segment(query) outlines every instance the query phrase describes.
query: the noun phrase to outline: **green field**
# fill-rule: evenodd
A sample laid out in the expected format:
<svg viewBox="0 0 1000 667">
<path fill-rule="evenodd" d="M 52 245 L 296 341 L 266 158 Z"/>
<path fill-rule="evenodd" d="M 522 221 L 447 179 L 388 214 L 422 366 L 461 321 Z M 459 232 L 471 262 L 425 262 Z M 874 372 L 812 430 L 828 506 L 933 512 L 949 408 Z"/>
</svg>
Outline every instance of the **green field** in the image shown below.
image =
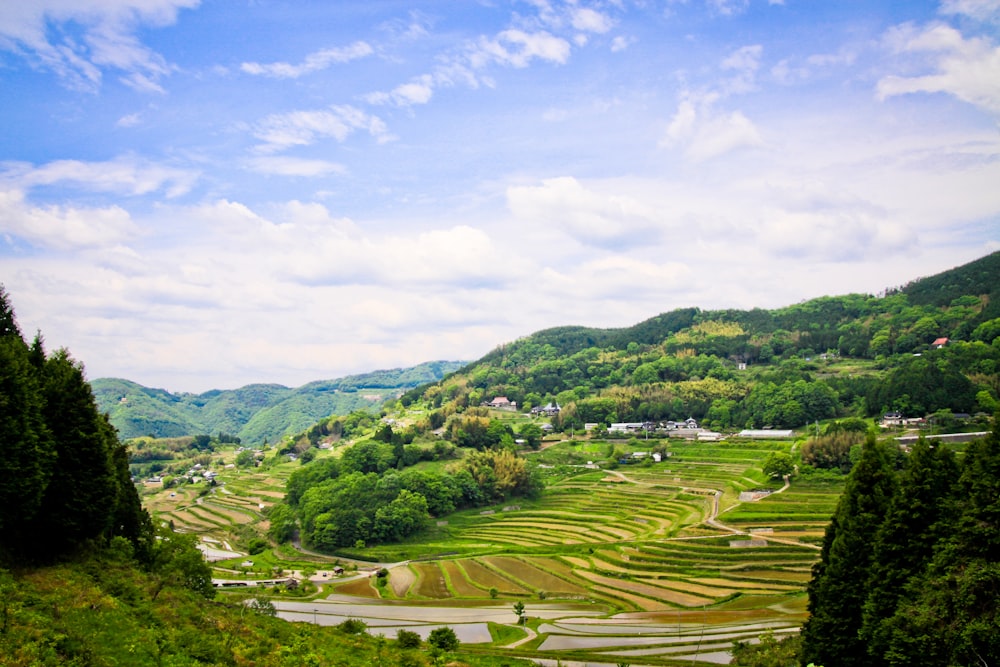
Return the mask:
<svg viewBox="0 0 1000 667">
<path fill-rule="evenodd" d="M 537 658 L 654 664 L 707 664 L 725 662 L 733 639 L 748 639 L 770 629 L 779 634 L 795 632 L 805 616 L 805 588 L 822 536 L 842 488 L 841 481 L 792 479 L 789 487 L 765 478 L 760 467 L 769 452 L 791 452 L 790 441 L 669 442 L 670 456 L 655 464 L 649 456 L 635 463 L 596 467 L 609 443 L 563 439 L 527 456 L 547 480 L 542 498 L 459 512 L 433 522 L 424 533 L 402 544 L 376 546 L 327 557 L 305 553 L 283 544 L 249 557 L 244 546 L 266 533 L 266 509 L 282 497 L 284 481 L 301 464 L 291 461 L 249 471 L 222 467 L 214 489 L 202 482 L 171 489 L 145 486 L 145 504 L 158 517 L 240 554 L 214 563 L 218 579 L 265 578 L 294 573 L 314 584 L 296 592 L 270 588 L 285 618 L 309 621 L 309 614 L 296 616 L 294 599 L 306 599 L 324 618 L 333 619 L 344 600 L 373 605 L 368 618 L 372 633 L 394 628 L 377 610 L 412 610 L 412 620 L 426 618 L 428 605 L 464 613 L 496 607 L 500 616 L 479 628 L 449 616 L 448 624 L 467 629 L 476 649 Z M 519 630 L 511 606 L 521 600 L 529 622 Z M 382 585 L 369 574 L 384 563 L 390 574 Z M 629 454 L 650 443 L 613 444 Z M 772 492 L 755 500 L 740 500 L 741 492 Z M 331 573 L 335 564 L 346 568 L 342 576 Z M 223 453 L 224 464 L 235 455 Z"/>
</svg>

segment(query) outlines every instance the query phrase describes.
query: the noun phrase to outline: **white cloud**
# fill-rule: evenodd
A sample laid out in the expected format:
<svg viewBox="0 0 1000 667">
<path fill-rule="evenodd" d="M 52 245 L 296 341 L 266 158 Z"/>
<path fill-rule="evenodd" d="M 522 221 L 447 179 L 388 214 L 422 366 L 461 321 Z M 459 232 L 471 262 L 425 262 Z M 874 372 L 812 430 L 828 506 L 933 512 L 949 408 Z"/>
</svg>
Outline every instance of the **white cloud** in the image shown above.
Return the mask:
<svg viewBox="0 0 1000 667">
<path fill-rule="evenodd" d="M 943 0 L 939 10 L 942 14 L 949 15 L 960 14 L 968 16 L 984 22 L 1000 22 L 1000 3 L 996 0 Z"/>
<path fill-rule="evenodd" d="M 615 53 L 625 51 L 635 42 L 634 38 L 619 35 L 614 38 L 611 43 L 611 51 Z"/>
<path fill-rule="evenodd" d="M 752 73 L 757 71 L 763 50 L 762 45 L 750 45 L 742 47 L 733 52 L 722 61 L 721 66 L 722 70 L 735 70 L 742 73 Z"/>
<path fill-rule="evenodd" d="M 326 69 L 332 65 L 345 63 L 368 56 L 374 53 L 373 48 L 367 43 L 363 41 L 358 41 L 346 47 L 335 47 L 321 50 L 308 55 L 301 64 L 295 65 L 284 62 L 264 64 L 253 62 L 243 62 L 240 69 L 247 74 L 266 76 L 277 78 L 298 78 L 306 74 Z"/>
<path fill-rule="evenodd" d="M 0 47 L 28 55 L 37 65 L 54 72 L 68 85 L 85 90 L 96 90 L 101 83 L 103 68 L 124 71 L 123 82 L 140 91 L 162 92 L 162 88 L 156 81 L 171 71 L 171 66 L 157 53 L 140 42 L 138 33 L 142 27 L 164 27 L 174 23 L 180 10 L 196 7 L 200 0 L 76 0 L 70 3 L 63 0 L 37 0 L 30 2 L 6 2 L 0 12 Z M 82 35 L 77 39 L 59 29 L 69 23 L 82 28 Z"/>
<path fill-rule="evenodd" d="M 578 7 L 570 7 L 571 25 L 577 30 L 601 34 L 608 32 L 614 26 L 614 22 L 612 18 L 606 14 L 602 13 L 590 8 Z"/>
<path fill-rule="evenodd" d="M 659 145 L 665 148 L 683 147 L 686 157 L 694 161 L 699 162 L 715 158 L 738 149 L 763 146 L 764 142 L 756 125 L 740 111 L 733 111 L 728 113 L 715 111 L 713 107 L 714 96 L 701 101 L 700 106 L 690 99 L 682 101 L 667 128 L 664 138 Z"/>
<path fill-rule="evenodd" d="M 357 130 L 366 131 L 372 136 L 381 141 L 389 138 L 386 126 L 382 120 L 359 109 L 348 105 L 336 105 L 327 109 L 295 111 L 270 115 L 258 122 L 254 130 L 254 136 L 264 142 L 259 148 L 266 152 L 280 151 L 293 146 L 309 145 L 322 138 L 333 138 L 339 142 L 343 142 Z"/>
<path fill-rule="evenodd" d="M 253 171 L 272 175 L 314 177 L 332 174 L 342 174 L 346 172 L 346 168 L 340 164 L 324 160 L 296 158 L 288 156 L 262 156 L 251 159 L 248 163 L 248 167 Z"/>
<path fill-rule="evenodd" d="M 391 103 L 400 106 L 409 106 L 417 104 L 425 104 L 430 101 L 434 93 L 435 81 L 431 75 L 422 75 L 405 84 L 398 86 L 389 93 L 379 92 L 370 94 L 364 99 L 373 104 L 384 104 Z"/>
<path fill-rule="evenodd" d="M 86 162 L 75 160 L 59 160 L 36 167 L 22 163 L 6 163 L 4 172 L 0 176 L 0 180 L 11 182 L 24 189 L 64 182 L 73 183 L 86 190 L 135 196 L 146 195 L 162 190 L 171 198 L 188 193 L 199 177 L 199 172 L 187 169 L 181 169 L 160 164 L 132 155 L 124 155 L 109 161 L 99 162 Z"/>
<path fill-rule="evenodd" d="M 558 177 L 544 180 L 540 186 L 512 186 L 507 189 L 507 205 L 513 215 L 537 228 L 560 233 L 576 241 L 596 245 L 628 246 L 651 242 L 650 236 L 655 227 L 654 214 L 648 207 L 632 198 L 588 190 L 574 177 Z"/>
<path fill-rule="evenodd" d="M 140 124 L 142 119 L 141 115 L 138 113 L 124 115 L 116 122 L 116 126 L 125 128 L 134 127 Z"/>
<path fill-rule="evenodd" d="M 1000 48 L 984 38 L 966 38 L 957 30 L 947 25 L 939 24 L 918 28 L 909 24 L 892 29 L 887 36 L 887 42 L 895 51 L 905 53 L 926 53 L 931 55 L 933 73 L 917 76 L 890 75 L 878 80 L 877 91 L 880 99 L 915 93 L 946 93 L 995 114 L 1000 114 Z"/>
<path fill-rule="evenodd" d="M 571 50 L 570 44 L 564 39 L 543 31 L 531 33 L 516 29 L 509 29 L 500 33 L 493 39 L 481 38 L 469 55 L 470 61 L 474 67 L 479 68 L 491 62 L 522 68 L 527 67 L 534 58 L 558 64 L 564 64 L 568 61 Z"/>
<path fill-rule="evenodd" d="M 665 260 L 657 262 L 621 255 L 609 255 L 569 267 L 559 268 L 548 267 L 544 271 L 542 280 L 548 295 L 571 301 L 608 301 L 656 298 L 666 292 L 680 291 L 690 287 L 695 274 L 692 267 L 682 261 Z"/>
<path fill-rule="evenodd" d="M 744 13 L 748 8 L 750 4 L 750 0 L 706 0 L 706 3 L 714 12 L 724 16 L 733 16 Z"/>
<path fill-rule="evenodd" d="M 136 235 L 137 229 L 127 211 L 117 206 L 102 208 L 79 208 L 67 206 L 33 206 L 26 201 L 24 193 L 17 190 L 0 190 L 0 230 L 5 234 L 22 239 L 33 245 L 62 251 L 75 249 L 114 246 Z"/>
</svg>

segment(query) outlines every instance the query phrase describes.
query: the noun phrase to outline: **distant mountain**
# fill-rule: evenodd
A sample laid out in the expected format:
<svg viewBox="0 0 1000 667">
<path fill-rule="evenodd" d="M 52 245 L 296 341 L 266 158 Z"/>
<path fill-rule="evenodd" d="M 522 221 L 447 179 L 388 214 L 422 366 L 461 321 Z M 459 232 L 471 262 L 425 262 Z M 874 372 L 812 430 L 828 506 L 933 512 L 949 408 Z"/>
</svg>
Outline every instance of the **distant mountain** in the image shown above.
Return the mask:
<svg viewBox="0 0 1000 667">
<path fill-rule="evenodd" d="M 149 388 L 125 379 L 99 378 L 90 383 L 100 410 L 109 414 L 111 422 L 125 439 L 142 436 L 169 437 L 203 434 L 215 435 L 221 432 L 238 437 L 246 443 L 274 442 L 285 435 L 301 432 L 322 418 L 335 414 L 347 414 L 354 410 L 378 408 L 387 400 L 417 386 L 438 380 L 464 366 L 464 362 L 434 361 L 403 369 L 382 370 L 331 380 L 315 381 L 294 389 L 275 384 L 252 384 L 233 390 L 213 390 L 199 394 L 174 393 L 161 389 Z"/>
</svg>

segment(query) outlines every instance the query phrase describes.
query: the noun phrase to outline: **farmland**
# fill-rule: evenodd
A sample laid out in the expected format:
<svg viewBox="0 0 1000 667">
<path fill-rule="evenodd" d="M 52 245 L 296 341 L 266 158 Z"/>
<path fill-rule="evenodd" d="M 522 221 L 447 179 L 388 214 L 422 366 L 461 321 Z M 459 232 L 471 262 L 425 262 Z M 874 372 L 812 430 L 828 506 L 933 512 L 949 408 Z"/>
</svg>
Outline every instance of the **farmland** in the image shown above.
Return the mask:
<svg viewBox="0 0 1000 667">
<path fill-rule="evenodd" d="M 648 455 L 651 443 L 634 440 L 611 443 L 582 438 L 547 441 L 542 451 L 525 454 L 546 480 L 542 498 L 458 512 L 441 518 L 407 542 L 352 549 L 330 558 L 274 544 L 251 556 L 246 546 L 265 535 L 267 510 L 283 496 L 284 483 L 300 463 L 276 461 L 261 468 L 239 469 L 225 465 L 235 454 L 223 451 L 215 487 L 203 482 L 167 489 L 147 484 L 145 503 L 154 515 L 237 555 L 214 563 L 218 579 L 273 579 L 276 573 L 294 573 L 309 582 L 298 590 L 270 589 L 280 614 L 287 619 L 329 624 L 358 612 L 354 605 L 363 604 L 370 632 L 392 637 L 397 627 L 451 625 L 474 649 L 537 658 L 654 664 L 724 663 L 733 640 L 753 638 L 770 629 L 778 636 L 796 631 L 805 616 L 805 585 L 842 486 L 838 478 L 794 477 L 789 485 L 766 479 L 760 467 L 770 452 L 793 453 L 793 441 L 668 441 L 669 455 L 656 463 Z M 526 625 L 519 629 L 512 605 L 519 601 L 525 605 Z M 610 462 L 601 453 L 613 445 L 628 463 Z M 493 635 L 516 641 L 494 640 L 487 630 L 489 622 L 511 630 Z M 369 575 L 384 565 L 389 573 L 383 580 Z M 331 574 L 335 564 L 346 568 L 341 576 Z M 335 449 L 320 456 L 337 456 Z"/>
</svg>

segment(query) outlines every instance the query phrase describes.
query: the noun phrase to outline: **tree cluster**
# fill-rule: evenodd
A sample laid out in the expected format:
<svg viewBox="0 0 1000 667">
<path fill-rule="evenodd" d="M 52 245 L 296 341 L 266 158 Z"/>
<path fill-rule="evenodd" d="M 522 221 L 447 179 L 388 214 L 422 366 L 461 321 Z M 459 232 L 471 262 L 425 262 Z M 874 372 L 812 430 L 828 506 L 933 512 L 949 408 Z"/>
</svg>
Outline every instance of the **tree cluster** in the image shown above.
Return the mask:
<svg viewBox="0 0 1000 667">
<path fill-rule="evenodd" d="M 88 543 L 105 543 L 118 536 L 129 540 L 138 555 L 152 553 L 152 523 L 143 509 L 129 472 L 128 453 L 105 416 L 100 414 L 80 363 L 73 360 L 65 349 L 47 355 L 40 333 L 29 346 L 22 336 L 6 292 L 0 287 L 0 503 L 0 556 L 11 562 L 52 561 L 69 554 Z"/>
<path fill-rule="evenodd" d="M 542 484 L 528 469 L 524 459 L 507 449 L 471 452 L 443 473 L 406 468 L 406 458 L 395 458 L 393 444 L 364 440 L 345 449 L 340 459 L 326 458 L 312 462 L 291 475 L 287 485 L 285 504 L 274 507 L 269 515 L 272 537 L 281 541 L 290 539 L 298 525 L 304 543 L 314 548 L 327 551 L 353 546 L 360 542 L 367 544 L 399 541 L 423 529 L 431 518 L 444 516 L 458 509 L 482 506 L 517 496 L 531 496 L 539 494 Z"/>
<path fill-rule="evenodd" d="M 992 434 L 969 445 L 960 461 L 948 447 L 921 439 L 901 461 L 895 447 L 877 443 L 872 436 L 866 441 L 824 539 L 823 548 L 808 588 L 810 617 L 803 629 L 803 662 L 850 667 L 875 664 L 935 666 L 997 664 L 1000 658 L 997 636 L 1000 618 L 1000 419 L 996 419 Z"/>
</svg>

